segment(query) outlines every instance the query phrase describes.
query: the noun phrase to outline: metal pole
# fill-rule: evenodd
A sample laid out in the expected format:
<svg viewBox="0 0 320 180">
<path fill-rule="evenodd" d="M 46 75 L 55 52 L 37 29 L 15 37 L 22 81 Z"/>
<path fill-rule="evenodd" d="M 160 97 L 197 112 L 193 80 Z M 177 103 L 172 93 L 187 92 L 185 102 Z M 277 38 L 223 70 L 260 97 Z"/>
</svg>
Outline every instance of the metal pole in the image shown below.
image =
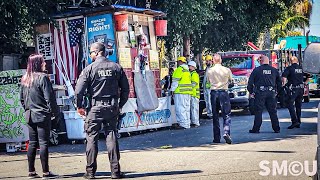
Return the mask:
<svg viewBox="0 0 320 180">
<path fill-rule="evenodd" d="M 319 155 L 320 151 L 320 104 L 319 102 L 318 109 L 318 114 L 317 129 L 317 145 L 318 143 L 316 156 L 317 164 L 317 173 L 314 179 L 318 179 L 319 180 L 320 178 L 320 173 L 319 175 L 320 169 L 320 153 Z"/>
<path fill-rule="evenodd" d="M 302 45 L 300 44 L 298 44 L 298 56 L 299 64 L 302 65 Z"/>
</svg>

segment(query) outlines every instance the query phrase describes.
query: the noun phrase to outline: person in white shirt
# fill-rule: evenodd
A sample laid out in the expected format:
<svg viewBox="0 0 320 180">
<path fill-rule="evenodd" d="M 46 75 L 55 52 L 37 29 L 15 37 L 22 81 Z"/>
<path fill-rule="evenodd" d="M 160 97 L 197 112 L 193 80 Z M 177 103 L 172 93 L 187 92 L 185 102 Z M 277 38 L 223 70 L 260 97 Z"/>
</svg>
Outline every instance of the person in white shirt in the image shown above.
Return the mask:
<svg viewBox="0 0 320 180">
<path fill-rule="evenodd" d="M 225 139 L 226 143 L 231 144 L 232 142 L 230 135 L 230 128 L 231 120 L 230 116 L 231 112 L 231 107 L 230 100 L 228 92 L 228 86 L 232 81 L 232 73 L 230 69 L 221 65 L 222 61 L 220 54 L 215 54 L 213 57 L 214 66 L 209 69 L 207 73 L 207 79 L 211 86 L 211 102 L 212 110 L 216 109 L 218 102 L 220 105 L 223 119 L 223 123 L 224 133 L 223 138 Z M 220 143 L 221 136 L 220 131 L 219 116 L 219 112 L 213 110 L 213 135 L 214 133 L 213 143 Z"/>
</svg>

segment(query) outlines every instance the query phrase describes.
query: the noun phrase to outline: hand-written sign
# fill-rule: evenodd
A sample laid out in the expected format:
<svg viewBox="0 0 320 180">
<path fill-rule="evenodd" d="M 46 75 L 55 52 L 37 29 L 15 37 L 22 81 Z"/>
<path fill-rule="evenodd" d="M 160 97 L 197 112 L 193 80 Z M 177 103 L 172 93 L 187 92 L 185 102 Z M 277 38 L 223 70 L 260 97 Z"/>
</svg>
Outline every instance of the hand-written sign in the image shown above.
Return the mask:
<svg viewBox="0 0 320 180">
<path fill-rule="evenodd" d="M 43 55 L 45 60 L 48 60 L 53 59 L 53 49 L 51 41 L 51 34 L 49 33 L 47 34 L 41 34 L 37 36 L 37 47 L 38 53 L 42 54 Z"/>
<path fill-rule="evenodd" d="M 158 51 L 152 50 L 149 51 L 150 61 L 150 68 L 153 69 L 159 69 L 160 65 L 159 67 L 159 56 Z"/>
</svg>

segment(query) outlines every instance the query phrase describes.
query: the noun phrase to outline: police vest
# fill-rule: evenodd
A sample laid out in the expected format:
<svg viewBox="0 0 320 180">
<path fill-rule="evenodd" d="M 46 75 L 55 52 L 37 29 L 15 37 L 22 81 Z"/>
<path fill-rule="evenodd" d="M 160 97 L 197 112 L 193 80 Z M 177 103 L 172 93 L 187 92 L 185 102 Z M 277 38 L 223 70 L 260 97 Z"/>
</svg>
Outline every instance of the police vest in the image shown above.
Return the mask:
<svg viewBox="0 0 320 180">
<path fill-rule="evenodd" d="M 196 98 L 200 99 L 200 88 L 199 81 L 200 77 L 199 79 L 199 74 L 195 71 L 193 71 L 191 72 L 191 76 L 192 90 L 193 88 L 192 93 L 192 97 L 196 97 Z"/>
<path fill-rule="evenodd" d="M 175 90 L 174 93 L 177 94 L 187 94 L 192 95 L 192 88 L 191 79 L 191 75 L 188 69 L 186 69 L 181 66 L 179 66 L 174 72 L 172 78 L 173 81 L 178 81 L 178 86 Z"/>
</svg>

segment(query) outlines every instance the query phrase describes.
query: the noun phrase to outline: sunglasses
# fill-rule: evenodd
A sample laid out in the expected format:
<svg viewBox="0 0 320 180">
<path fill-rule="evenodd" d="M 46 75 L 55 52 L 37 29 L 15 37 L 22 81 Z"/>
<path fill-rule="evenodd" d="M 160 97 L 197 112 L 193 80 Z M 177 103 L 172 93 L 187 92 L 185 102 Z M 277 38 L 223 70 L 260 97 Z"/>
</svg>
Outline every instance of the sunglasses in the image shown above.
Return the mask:
<svg viewBox="0 0 320 180">
<path fill-rule="evenodd" d="M 97 51 L 89 51 L 90 55 L 91 54 L 95 52 Z"/>
</svg>

